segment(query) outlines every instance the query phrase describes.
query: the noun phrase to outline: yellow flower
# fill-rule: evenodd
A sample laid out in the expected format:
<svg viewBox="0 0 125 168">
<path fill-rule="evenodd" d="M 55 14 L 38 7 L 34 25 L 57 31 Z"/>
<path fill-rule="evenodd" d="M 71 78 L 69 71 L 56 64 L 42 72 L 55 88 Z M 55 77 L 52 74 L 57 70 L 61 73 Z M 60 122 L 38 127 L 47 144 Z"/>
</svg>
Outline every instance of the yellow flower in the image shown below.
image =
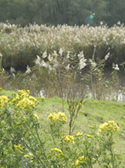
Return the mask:
<svg viewBox="0 0 125 168">
<path fill-rule="evenodd" d="M 77 158 L 75 165 L 78 166 L 79 166 L 79 160 Z"/>
<path fill-rule="evenodd" d="M 98 127 L 102 130 L 106 129 L 106 126 L 109 124 L 105 122 L 105 123 L 102 124 Z"/>
<path fill-rule="evenodd" d="M 92 161 L 95 161 L 97 159 L 93 158 L 92 157 Z"/>
<path fill-rule="evenodd" d="M 118 124 L 117 124 L 113 121 L 108 121 L 106 124 L 106 122 L 100 125 L 99 128 L 98 133 L 96 134 L 101 134 L 99 133 L 103 130 L 111 131 L 115 131 L 114 132 L 118 130 L 119 128 Z"/>
<path fill-rule="evenodd" d="M 60 112 L 58 113 L 59 117 L 61 117 L 60 121 L 66 122 L 67 120 L 67 118 L 64 113 Z"/>
<path fill-rule="evenodd" d="M 83 134 L 79 132 L 75 135 L 78 136 L 82 136 Z"/>
<path fill-rule="evenodd" d="M 3 95 L 4 96 L 0 96 L 0 106 L 1 108 L 4 104 L 8 103 L 9 100 L 8 97 Z"/>
<path fill-rule="evenodd" d="M 18 149 L 21 150 L 22 150 L 21 144 L 17 145 L 14 145 L 15 150 L 17 151 Z"/>
<path fill-rule="evenodd" d="M 13 104 L 18 100 L 20 99 L 19 95 L 17 94 L 15 98 L 13 98 L 12 102 Z"/>
<path fill-rule="evenodd" d="M 27 97 L 31 100 L 38 102 L 37 99 L 32 96 Z"/>
<path fill-rule="evenodd" d="M 118 124 L 114 123 L 114 125 L 117 131 L 118 129 L 119 131 L 119 127 Z"/>
<path fill-rule="evenodd" d="M 112 121 L 108 121 L 108 124 L 114 124 L 116 122 Z"/>
<path fill-rule="evenodd" d="M 36 113 L 35 115 L 34 113 L 34 117 L 38 120 L 39 118 Z"/>
<path fill-rule="evenodd" d="M 85 158 L 84 155 L 82 156 L 81 156 L 77 159 L 81 160 Z"/>
<path fill-rule="evenodd" d="M 58 116 L 65 117 L 66 117 L 64 113 L 62 112 L 57 113 L 60 115 Z"/>
<path fill-rule="evenodd" d="M 60 152 L 58 153 L 63 154 L 62 150 L 61 150 L 57 148 L 53 148 L 52 147 L 51 152 Z"/>
<path fill-rule="evenodd" d="M 29 158 L 30 156 L 26 154 L 27 155 L 24 155 L 25 158 Z"/>
<path fill-rule="evenodd" d="M 59 115 L 55 113 L 53 113 L 49 115 L 48 118 L 48 119 L 52 119 L 54 121 L 59 120 Z"/>
<path fill-rule="evenodd" d="M 68 141 L 73 143 L 74 145 L 74 137 L 71 135 L 69 135 L 65 137 L 65 141 Z"/>
<path fill-rule="evenodd" d="M 28 108 L 35 107 L 35 103 L 27 98 L 24 98 L 18 102 L 17 106 L 19 106 L 21 108 L 30 107 Z"/>
<path fill-rule="evenodd" d="M 93 129 L 95 127 L 92 126 L 90 126 L 88 127 Z"/>
<path fill-rule="evenodd" d="M 30 156 L 34 156 L 33 153 L 30 152 L 29 154 Z"/>
<path fill-rule="evenodd" d="M 22 97 L 25 97 L 29 95 L 29 91 L 23 90 L 18 90 L 18 95 Z"/>
<path fill-rule="evenodd" d="M 30 90 L 27 90 L 27 93 L 30 94 Z"/>
<path fill-rule="evenodd" d="M 15 150 L 17 151 L 17 145 L 14 145 Z"/>
<path fill-rule="evenodd" d="M 87 135 L 88 138 L 92 138 L 92 135 Z"/>
<path fill-rule="evenodd" d="M 84 158 L 85 159 L 84 155 L 82 156 L 80 156 L 76 161 L 75 165 L 78 166 L 81 164 L 79 163 L 84 163 L 85 162 Z"/>
</svg>

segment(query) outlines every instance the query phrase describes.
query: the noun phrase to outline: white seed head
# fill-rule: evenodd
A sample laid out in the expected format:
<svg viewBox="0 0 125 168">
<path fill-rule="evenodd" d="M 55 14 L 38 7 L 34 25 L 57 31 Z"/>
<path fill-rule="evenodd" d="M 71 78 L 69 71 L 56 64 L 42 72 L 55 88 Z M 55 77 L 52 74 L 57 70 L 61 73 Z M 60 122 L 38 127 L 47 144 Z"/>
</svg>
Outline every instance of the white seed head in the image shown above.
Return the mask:
<svg viewBox="0 0 125 168">
<path fill-rule="evenodd" d="M 3 56 L 1 52 L 0 54 L 0 58 L 4 57 Z"/>
<path fill-rule="evenodd" d="M 49 53 L 48 59 L 50 62 L 54 59 L 53 58 Z"/>
<path fill-rule="evenodd" d="M 93 68 L 96 67 L 97 63 L 96 62 L 91 60 L 92 59 L 89 59 L 90 63 Z"/>
<path fill-rule="evenodd" d="M 84 58 L 84 54 L 82 50 L 78 55 L 79 60 L 83 58 Z"/>
<path fill-rule="evenodd" d="M 62 57 L 63 50 L 64 49 L 60 48 L 59 53 Z"/>
<path fill-rule="evenodd" d="M 38 65 L 40 65 L 41 59 L 37 54 L 37 59 L 35 60 L 35 64 Z"/>
<path fill-rule="evenodd" d="M 118 20 L 117 25 L 121 25 L 121 22 L 119 21 Z"/>
<path fill-rule="evenodd" d="M 112 67 L 114 70 L 119 70 L 120 68 L 119 69 L 118 64 L 114 64 L 113 62 Z"/>
<path fill-rule="evenodd" d="M 42 58 L 46 58 L 47 56 L 47 52 L 45 51 L 42 56 Z"/>
<path fill-rule="evenodd" d="M 118 64 L 117 63 L 114 69 L 116 70 L 119 70 Z"/>
<path fill-rule="evenodd" d="M 101 27 L 103 24 L 102 20 L 100 23 Z"/>
<path fill-rule="evenodd" d="M 13 73 L 17 71 L 12 67 L 10 67 L 10 72 Z"/>
<path fill-rule="evenodd" d="M 105 60 L 107 60 L 109 58 L 110 52 L 105 55 Z"/>
<path fill-rule="evenodd" d="M 49 65 L 43 60 L 42 59 L 40 66 L 41 67 L 47 67 Z"/>
<path fill-rule="evenodd" d="M 27 69 L 25 73 L 30 73 L 31 71 L 31 67 L 30 69 L 29 65 L 27 65 Z"/>
<path fill-rule="evenodd" d="M 70 68 L 70 64 L 69 63 L 66 67 L 67 72 Z"/>
</svg>

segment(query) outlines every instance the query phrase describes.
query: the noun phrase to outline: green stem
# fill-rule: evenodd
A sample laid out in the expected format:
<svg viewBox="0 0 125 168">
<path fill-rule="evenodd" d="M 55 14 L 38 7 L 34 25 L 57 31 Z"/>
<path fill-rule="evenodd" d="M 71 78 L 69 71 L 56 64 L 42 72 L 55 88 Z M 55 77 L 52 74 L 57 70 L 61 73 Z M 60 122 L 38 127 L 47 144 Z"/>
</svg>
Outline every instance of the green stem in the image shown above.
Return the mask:
<svg viewBox="0 0 125 168">
<path fill-rule="evenodd" d="M 43 166 L 43 168 L 47 168 L 45 164 L 43 162 L 35 152 L 25 141 L 26 140 L 21 139 L 23 140 L 21 140 L 24 145 L 30 150 L 37 159 L 41 166 Z"/>
</svg>

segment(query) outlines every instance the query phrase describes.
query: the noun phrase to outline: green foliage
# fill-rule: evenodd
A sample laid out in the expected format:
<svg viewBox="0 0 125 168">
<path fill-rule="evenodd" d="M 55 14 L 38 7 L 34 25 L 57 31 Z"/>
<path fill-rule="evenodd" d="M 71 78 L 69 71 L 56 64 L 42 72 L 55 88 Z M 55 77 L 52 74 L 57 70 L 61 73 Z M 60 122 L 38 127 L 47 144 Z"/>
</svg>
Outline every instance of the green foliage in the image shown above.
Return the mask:
<svg viewBox="0 0 125 168">
<path fill-rule="evenodd" d="M 2 68 L 2 57 L 3 57 L 1 53 L 0 54 L 0 88 L 1 86 L 4 90 L 6 86 L 5 86 L 9 77 L 9 76 L 6 71 Z"/>
<path fill-rule="evenodd" d="M 114 148 L 114 134 L 118 131 L 119 127 L 115 122 L 111 120 L 100 125 L 98 130 L 96 126 L 90 126 L 89 131 L 86 135 L 81 132 L 78 132 L 73 135 L 69 135 L 65 134 L 64 125 L 66 125 L 67 119 L 66 114 L 61 112 L 55 113 L 51 113 L 48 118 L 49 129 L 42 126 L 42 124 L 39 119 L 38 115 L 36 115 L 37 109 L 38 100 L 35 98 L 29 95 L 29 91 L 22 90 L 18 90 L 18 94 L 14 93 L 9 97 L 4 95 L 0 96 L 0 117 L 1 121 L 0 126 L 0 166 L 3 167 L 33 167 L 61 167 L 83 167 L 102 166 L 106 166 L 119 167 L 120 163 L 120 160 L 115 153 Z M 44 122 L 46 123 L 47 118 L 44 118 Z M 40 103 L 43 102 L 43 97 Z M 41 104 L 42 108 L 43 104 Z"/>
<path fill-rule="evenodd" d="M 38 138 L 37 140 L 35 134 L 39 134 L 37 133 L 39 126 L 38 120 L 38 116 L 34 113 L 35 107 L 38 101 L 33 97 L 29 95 L 29 91 L 18 90 L 18 94 L 13 93 L 11 97 L 9 98 L 6 96 L 0 96 L 0 107 L 1 125 L 0 123 L 1 130 L 0 135 L 1 139 L 0 144 L 1 151 L 0 155 L 1 155 L 0 165 L 4 167 L 12 166 L 17 167 L 22 164 L 30 163 L 33 155 L 34 151 L 33 143 L 35 140 L 37 145 L 38 141 Z M 34 149 L 38 148 L 36 145 Z M 22 161 L 25 160 L 25 163 Z"/>
<path fill-rule="evenodd" d="M 83 98 L 79 99 L 76 99 L 75 98 L 67 100 L 68 105 L 69 109 L 68 108 L 69 112 L 69 119 L 70 117 L 69 122 L 69 134 L 70 136 L 73 132 L 74 128 L 74 124 L 77 118 L 79 111 L 82 107 L 83 105 L 83 101 L 84 99 Z"/>
</svg>

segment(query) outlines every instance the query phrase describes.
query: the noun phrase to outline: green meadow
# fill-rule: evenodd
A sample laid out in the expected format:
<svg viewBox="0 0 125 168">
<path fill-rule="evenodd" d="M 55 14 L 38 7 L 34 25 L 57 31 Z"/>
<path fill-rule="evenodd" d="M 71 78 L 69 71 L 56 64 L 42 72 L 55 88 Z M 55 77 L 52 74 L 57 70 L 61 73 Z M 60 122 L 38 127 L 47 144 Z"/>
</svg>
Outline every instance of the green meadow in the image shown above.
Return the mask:
<svg viewBox="0 0 125 168">
<path fill-rule="evenodd" d="M 124 167 L 125 163 L 125 159 L 124 161 L 125 155 L 124 145 L 125 141 L 125 121 L 124 123 L 125 118 L 124 114 L 125 110 L 125 104 L 123 103 L 112 101 L 105 101 L 93 99 L 84 99 L 85 103 L 81 110 L 80 111 L 78 117 L 75 122 L 75 126 L 73 134 L 77 133 L 79 131 L 83 133 L 84 134 L 86 134 L 91 131 L 90 130 L 89 126 L 93 126 L 98 130 L 99 125 L 110 120 L 112 120 L 119 124 L 120 129 L 119 130 L 115 136 L 114 138 L 115 140 L 115 145 L 114 143 L 115 149 L 115 151 L 120 154 L 122 163 L 122 167 Z M 37 116 L 38 115 L 40 119 L 40 121 L 46 129 L 46 119 L 49 114 L 53 112 L 56 112 L 61 111 L 61 99 L 56 97 L 53 98 L 45 99 L 44 103 L 41 107 L 41 105 L 38 106 Z M 68 112 L 68 107 L 66 101 L 65 104 L 65 111 L 64 111 L 67 117 L 68 117 L 69 113 Z M 68 121 L 65 130 L 63 131 L 67 134 L 68 134 Z"/>
</svg>

